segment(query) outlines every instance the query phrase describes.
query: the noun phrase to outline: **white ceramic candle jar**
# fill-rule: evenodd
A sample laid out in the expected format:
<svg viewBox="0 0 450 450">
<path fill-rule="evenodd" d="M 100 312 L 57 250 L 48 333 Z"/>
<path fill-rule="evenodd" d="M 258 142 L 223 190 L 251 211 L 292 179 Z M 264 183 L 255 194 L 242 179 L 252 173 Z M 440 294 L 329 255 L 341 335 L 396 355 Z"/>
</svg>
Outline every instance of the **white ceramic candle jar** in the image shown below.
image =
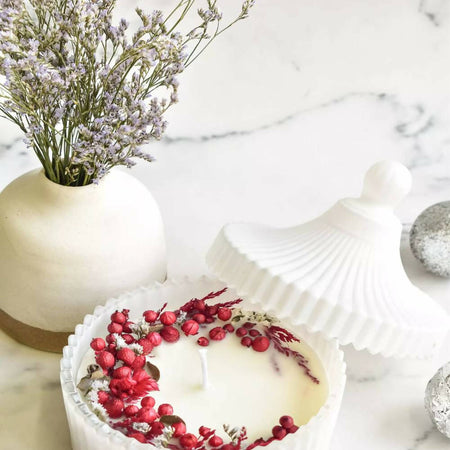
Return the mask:
<svg viewBox="0 0 450 450">
<path fill-rule="evenodd" d="M 270 419 L 260 430 L 256 425 L 264 415 L 265 400 L 257 397 L 257 388 L 253 389 L 251 379 L 262 385 L 267 375 L 267 391 L 271 389 L 277 394 L 267 392 L 268 411 L 283 411 L 283 405 L 276 405 L 277 399 L 290 392 L 299 401 L 286 400 L 286 407 L 293 416 L 301 416 L 302 409 L 301 398 L 305 386 L 300 383 L 305 377 L 301 370 L 279 380 L 271 374 L 271 367 L 264 371 L 264 361 L 269 355 L 262 355 L 234 344 L 230 341 L 208 347 L 209 379 L 212 388 L 200 387 L 201 362 L 196 349 L 188 344 L 170 344 L 152 359 L 166 374 L 165 386 L 161 385 L 161 392 L 154 395 L 158 403 L 170 401 L 174 408 L 186 421 L 192 432 L 201 424 L 218 428 L 222 420 L 220 408 L 214 408 L 213 404 L 227 405 L 223 410 L 223 422 L 249 427 L 249 445 L 256 437 L 251 435 L 251 430 L 256 428 L 257 435 L 268 426 L 267 434 L 271 434 Z M 166 301 L 171 309 L 178 308 L 191 298 L 199 298 L 209 293 L 223 288 L 223 283 L 205 278 L 194 282 L 168 283 L 149 288 L 144 288 L 109 301 L 105 307 L 97 307 L 93 315 L 86 316 L 83 324 L 77 326 L 75 333 L 70 339 L 61 362 L 61 381 L 74 450 L 102 449 L 106 446 L 113 449 L 153 448 L 147 444 L 143 444 L 106 425 L 90 410 L 76 386 L 92 354 L 90 347 L 92 338 L 104 335 L 112 313 L 118 309 L 126 308 L 137 314 L 149 309 L 158 309 Z M 312 362 L 314 355 L 319 359 L 312 367 L 322 380 L 322 390 L 317 398 L 322 404 L 317 413 L 304 424 L 293 434 L 288 434 L 284 439 L 271 442 L 266 448 L 274 449 L 323 450 L 328 448 L 340 405 L 345 382 L 345 366 L 342 353 L 334 340 L 327 340 L 319 334 L 310 333 L 300 326 L 294 331 L 307 345 L 304 349 Z M 220 296 L 220 302 L 233 300 L 238 296 L 230 289 Z M 228 366 L 221 379 L 220 364 L 233 364 L 233 370 Z M 171 398 L 164 397 L 168 386 Z M 314 411 L 314 400 L 308 407 Z M 236 395 L 237 389 L 242 389 L 241 395 Z M 249 309 L 244 301 L 241 308 Z M 247 423 L 239 423 L 243 419 Z"/>
</svg>

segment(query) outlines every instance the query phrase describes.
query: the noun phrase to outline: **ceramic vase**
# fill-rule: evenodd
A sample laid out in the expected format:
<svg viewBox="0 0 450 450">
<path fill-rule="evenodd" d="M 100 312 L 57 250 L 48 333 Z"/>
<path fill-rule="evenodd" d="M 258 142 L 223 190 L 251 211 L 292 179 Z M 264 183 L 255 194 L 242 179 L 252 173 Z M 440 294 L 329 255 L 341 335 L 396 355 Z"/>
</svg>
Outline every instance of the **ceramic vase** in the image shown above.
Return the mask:
<svg viewBox="0 0 450 450">
<path fill-rule="evenodd" d="M 163 281 L 166 277 L 166 253 L 163 224 L 158 206 L 147 188 L 135 178 L 119 170 L 114 170 L 98 183 L 81 187 L 70 187 L 59 185 L 47 179 L 42 170 L 34 170 L 14 180 L 0 194 L 0 327 L 19 342 L 46 351 L 61 351 L 69 335 L 87 312 L 110 297 L 154 281 Z"/>
</svg>

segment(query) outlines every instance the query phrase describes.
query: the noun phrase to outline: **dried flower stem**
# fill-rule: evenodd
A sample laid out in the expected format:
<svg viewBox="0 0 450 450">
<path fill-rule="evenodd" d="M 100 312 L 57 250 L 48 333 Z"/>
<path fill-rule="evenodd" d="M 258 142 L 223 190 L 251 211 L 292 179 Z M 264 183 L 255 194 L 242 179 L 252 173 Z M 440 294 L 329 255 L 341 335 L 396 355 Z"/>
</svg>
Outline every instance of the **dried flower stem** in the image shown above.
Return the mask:
<svg viewBox="0 0 450 450">
<path fill-rule="evenodd" d="M 62 185 L 77 186 L 98 182 L 112 167 L 119 165 L 133 166 L 137 157 L 151 162 L 153 157 L 139 149 L 142 145 L 161 138 L 167 126 L 163 117 L 168 108 L 178 101 L 178 76 L 203 53 L 213 40 L 235 23 L 246 17 L 254 1 L 245 0 L 237 17 L 224 26 L 216 0 L 205 0 L 207 7 L 198 9 L 200 24 L 186 33 L 176 31 L 199 0 L 180 0 L 165 18 L 161 10 L 148 14 L 139 8 L 135 9 L 142 23 L 129 41 L 128 24 L 123 18 L 117 26 L 112 24 L 112 14 L 117 0 L 0 0 L 0 75 L 5 80 L 0 87 L 0 115 L 15 123 L 25 133 L 27 146 L 34 150 L 49 179 Z"/>
</svg>

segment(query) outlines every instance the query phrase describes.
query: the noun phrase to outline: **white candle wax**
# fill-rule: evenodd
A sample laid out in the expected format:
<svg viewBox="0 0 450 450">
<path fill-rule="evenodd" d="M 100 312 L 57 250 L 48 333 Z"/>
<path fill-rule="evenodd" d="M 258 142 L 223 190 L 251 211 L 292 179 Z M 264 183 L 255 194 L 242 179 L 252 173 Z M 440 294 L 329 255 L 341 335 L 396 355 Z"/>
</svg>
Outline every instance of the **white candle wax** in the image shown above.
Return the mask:
<svg viewBox="0 0 450 450">
<path fill-rule="evenodd" d="M 328 385 L 325 372 L 320 361 L 311 348 L 305 343 L 290 343 L 288 347 L 301 353 L 308 361 L 308 366 L 314 376 L 320 380 L 319 384 L 314 383 L 292 357 L 286 357 L 274 349 L 272 344 L 266 352 L 257 352 L 241 345 L 240 340 L 236 335 L 231 334 L 221 341 L 211 341 L 209 347 L 203 348 L 196 344 L 197 336 L 185 337 L 183 334 L 177 343 L 163 343 L 152 350 L 152 356 L 147 359 L 159 368 L 161 377 L 158 382 L 160 390 L 148 393 L 156 399 L 156 407 L 164 402 L 173 405 L 175 415 L 180 416 L 186 423 L 187 431 L 196 434 L 202 425 L 217 430 L 217 434 L 227 440 L 223 424 L 247 428 L 248 444 L 261 437 L 266 439 L 270 437 L 273 426 L 277 425 L 280 417 L 286 415 L 293 417 L 295 424 L 299 426 L 306 424 L 319 410 L 326 400 L 328 393 Z M 86 374 L 86 367 L 95 362 L 94 351 L 88 350 L 80 366 L 77 382 Z M 207 331 L 218 323 L 201 330 L 201 335 L 207 335 Z M 201 373 L 207 366 L 207 374 Z M 198 352 L 204 352 L 201 358 Z"/>
<path fill-rule="evenodd" d="M 201 425 L 214 429 L 224 438 L 223 425 L 246 426 L 249 443 L 260 437 L 269 438 L 273 427 L 278 424 L 278 419 L 284 415 L 292 416 L 296 425 L 301 426 L 317 413 L 326 400 L 328 392 L 326 375 L 320 361 L 308 345 L 302 343 L 289 346 L 299 352 L 308 359 L 311 372 L 321 381 L 317 385 L 306 375 L 303 368 L 298 366 L 293 358 L 284 356 L 271 346 L 266 352 L 260 353 L 242 346 L 239 339 L 234 335 L 228 335 L 223 341 L 211 342 L 207 348 L 208 388 L 203 387 L 202 367 L 200 363 L 196 339 L 183 337 L 175 344 L 164 343 L 152 352 L 154 356 L 150 361 L 160 369 L 161 377 L 159 383 L 160 391 L 150 392 L 157 404 L 170 403 L 174 409 L 174 413 L 185 421 L 189 432 L 196 433 Z"/>
</svg>

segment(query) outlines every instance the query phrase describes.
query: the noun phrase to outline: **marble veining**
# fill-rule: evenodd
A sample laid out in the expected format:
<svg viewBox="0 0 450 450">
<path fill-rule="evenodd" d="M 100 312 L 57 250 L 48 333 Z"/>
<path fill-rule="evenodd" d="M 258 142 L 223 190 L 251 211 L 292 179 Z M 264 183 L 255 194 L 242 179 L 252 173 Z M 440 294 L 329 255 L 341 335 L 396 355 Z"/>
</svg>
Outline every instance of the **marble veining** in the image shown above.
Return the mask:
<svg viewBox="0 0 450 450">
<path fill-rule="evenodd" d="M 443 0 L 421 0 L 419 6 L 419 12 L 425 15 L 430 21 L 434 26 L 438 27 L 442 25 L 444 20 L 447 18 L 450 11 L 450 9 L 447 1 Z"/>
<path fill-rule="evenodd" d="M 433 427 L 430 427 L 430 429 L 426 430 L 422 435 L 414 440 L 414 444 L 410 447 L 409 446 L 409 450 L 418 450 L 421 448 L 422 444 L 426 443 L 428 439 L 429 439 L 433 432 Z"/>
<path fill-rule="evenodd" d="M 450 198 L 450 11 L 450 3 L 445 0 L 400 0 L 393 2 L 278 0 L 258 0 L 252 18 L 218 43 L 181 82 L 180 103 L 170 114 L 168 133 L 162 141 L 151 144 L 148 149 L 158 160 L 153 165 L 138 164 L 133 173 L 151 189 L 161 208 L 166 227 L 169 258 L 169 277 L 197 276 L 208 272 L 203 257 L 223 223 L 234 221 L 255 221 L 283 227 L 302 222 L 328 208 L 337 198 L 359 194 L 363 173 L 376 159 L 397 158 L 411 169 L 414 179 L 413 191 L 397 210 L 404 225 L 401 248 L 403 262 L 410 279 L 450 311 L 450 281 L 427 274 L 408 249 L 408 232 L 411 224 L 424 207 Z M 423 408 L 423 395 L 427 381 L 450 356 L 449 338 L 434 361 L 390 360 L 345 347 L 349 378 L 331 450 L 449 450 L 450 442 L 433 428 Z M 70 441 L 59 385 L 59 356 L 24 348 L 0 332 L 0 449 L 5 450 L 70 450 Z M 0 190 L 23 172 L 38 166 L 36 158 L 26 149 L 19 132 L 6 121 L 0 121 Z M 152 0 L 153 5 L 164 8 L 168 0 Z M 118 0 L 126 13 L 132 1 Z"/>
</svg>

